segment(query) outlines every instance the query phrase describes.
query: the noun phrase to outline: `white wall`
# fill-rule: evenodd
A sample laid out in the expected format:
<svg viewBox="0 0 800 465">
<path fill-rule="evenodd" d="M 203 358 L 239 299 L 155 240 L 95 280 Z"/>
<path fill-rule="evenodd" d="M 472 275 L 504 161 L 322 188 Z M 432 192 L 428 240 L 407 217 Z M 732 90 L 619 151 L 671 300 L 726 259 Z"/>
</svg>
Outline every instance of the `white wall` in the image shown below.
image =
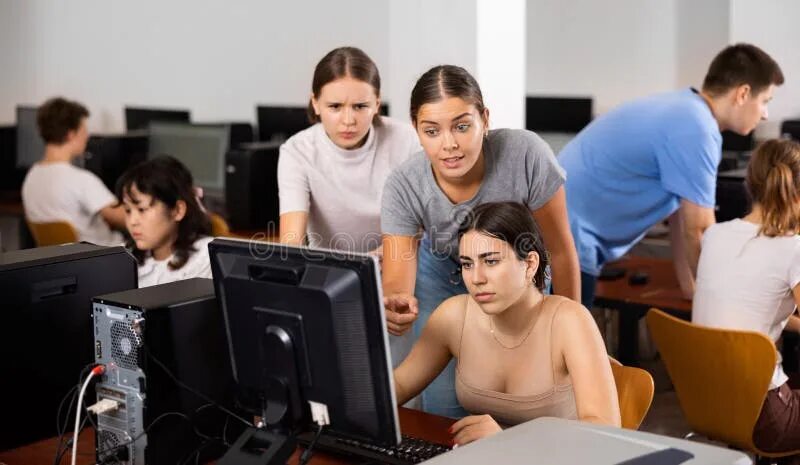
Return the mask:
<svg viewBox="0 0 800 465">
<path fill-rule="evenodd" d="M 473 2 L 434 0 L 361 0 L 268 2 L 255 0 L 228 2 L 158 1 L 86 0 L 67 2 L 56 0 L 0 0 L 0 124 L 13 122 L 16 103 L 36 104 L 58 93 L 85 102 L 92 112 L 91 130 L 112 132 L 122 128 L 122 109 L 125 104 L 189 107 L 196 120 L 229 119 L 253 121 L 255 103 L 304 105 L 308 96 L 313 66 L 326 51 L 341 45 L 359 45 L 375 60 L 382 72 L 384 97 L 391 105 L 392 114 L 407 117 L 408 95 L 415 80 L 427 67 L 446 61 L 460 64 L 476 73 L 473 32 L 476 12 Z M 759 130 L 773 136 L 781 119 L 800 116 L 800 78 L 800 55 L 794 50 L 800 38 L 795 18 L 800 17 L 800 4 L 792 0 L 771 0 L 768 7 L 758 0 L 616 0 L 608 3 L 592 0 L 527 0 L 527 94 L 586 95 L 594 96 L 597 114 L 631 98 L 687 85 L 700 85 L 711 57 L 728 42 L 749 41 L 759 45 L 779 60 L 788 82 L 778 90 L 771 108 L 772 123 Z M 461 34 L 436 35 L 443 22 L 468 25 Z"/>
<path fill-rule="evenodd" d="M 595 113 L 602 113 L 621 102 L 639 96 L 659 91 L 672 89 L 675 85 L 676 39 L 675 0 L 616 0 L 612 2 L 589 0 L 529 0 L 527 7 L 528 44 L 527 89 L 529 94 L 572 96 L 593 96 Z"/>
<path fill-rule="evenodd" d="M 729 44 L 730 28 L 730 0 L 676 0 L 675 38 L 676 42 L 676 87 L 694 86 L 699 88 L 712 60 L 717 53 Z"/>
<path fill-rule="evenodd" d="M 276 2 L 241 0 L 234 2 L 200 2 L 185 0 L 127 2 L 120 0 L 83 0 L 75 3 L 52 0 L 4 1 L 0 2 L 0 65 L 4 79 L 0 87 L 0 123 L 13 121 L 16 103 L 39 103 L 52 95 L 61 94 L 85 103 L 93 114 L 89 128 L 96 131 L 117 131 L 123 127 L 122 111 L 124 104 L 189 107 L 195 120 L 226 119 L 254 121 L 256 103 L 294 104 L 303 105 L 307 102 L 314 65 L 327 51 L 338 46 L 355 45 L 365 50 L 383 70 L 388 67 L 387 2 L 367 0 L 338 0 L 334 2 L 299 0 Z M 382 75 L 384 82 L 392 76 Z"/>
<path fill-rule="evenodd" d="M 778 135 L 780 122 L 784 119 L 800 118 L 800 54 L 797 49 L 800 42 L 800 31 L 797 20 L 800 16 L 800 2 L 789 0 L 771 0 L 767 2 L 760 2 L 756 0 L 731 0 L 731 42 L 750 42 L 756 44 L 772 56 L 781 66 L 786 82 L 776 90 L 773 101 L 769 107 L 770 112 L 769 119 L 756 133 L 762 137 L 774 137 Z"/>
</svg>

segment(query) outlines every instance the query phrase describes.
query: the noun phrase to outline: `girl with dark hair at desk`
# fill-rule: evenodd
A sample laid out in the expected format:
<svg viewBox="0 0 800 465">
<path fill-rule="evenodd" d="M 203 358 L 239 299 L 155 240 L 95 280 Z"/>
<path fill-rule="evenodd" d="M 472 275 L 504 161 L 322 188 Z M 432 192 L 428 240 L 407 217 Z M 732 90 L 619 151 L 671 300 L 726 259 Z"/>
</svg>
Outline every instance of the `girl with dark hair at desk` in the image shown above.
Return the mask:
<svg viewBox="0 0 800 465">
<path fill-rule="evenodd" d="M 783 330 L 800 332 L 800 319 L 794 314 L 796 305 L 800 304 L 800 197 L 800 144 L 789 140 L 769 140 L 755 150 L 748 167 L 746 185 L 753 201 L 752 211 L 744 217 L 712 226 L 704 233 L 698 269 L 697 286 L 692 308 L 692 321 L 697 324 L 730 329 L 758 331 L 777 341 Z M 792 390 L 789 386 L 779 358 L 759 417 L 753 432 L 753 442 L 761 449 L 768 452 L 781 452 L 800 449 L 800 390 Z"/>
<path fill-rule="evenodd" d="M 131 238 L 127 243 L 138 263 L 138 287 L 144 287 L 197 277 L 212 278 L 207 244 L 212 240 L 210 220 L 193 185 L 192 175 L 180 161 L 168 156 L 160 156 L 141 163 L 124 173 L 117 184 L 117 195 L 123 202 L 126 225 Z"/>
<path fill-rule="evenodd" d="M 519 202 L 485 203 L 474 209 L 461 224 L 458 232 L 461 273 L 468 292 L 445 300 L 431 315 L 410 354 L 394 372 L 397 400 L 401 404 L 420 393 L 448 364 L 452 357 L 456 359 L 455 391 L 459 403 L 472 414 L 455 423 L 451 429 L 454 444 L 462 445 L 500 431 L 502 425 L 513 425 L 544 416 L 556 417 L 619 426 L 621 421 L 615 384 L 604 345 L 594 320 L 581 304 L 564 297 L 544 294 L 545 272 L 549 259 L 529 209 Z"/>
</svg>

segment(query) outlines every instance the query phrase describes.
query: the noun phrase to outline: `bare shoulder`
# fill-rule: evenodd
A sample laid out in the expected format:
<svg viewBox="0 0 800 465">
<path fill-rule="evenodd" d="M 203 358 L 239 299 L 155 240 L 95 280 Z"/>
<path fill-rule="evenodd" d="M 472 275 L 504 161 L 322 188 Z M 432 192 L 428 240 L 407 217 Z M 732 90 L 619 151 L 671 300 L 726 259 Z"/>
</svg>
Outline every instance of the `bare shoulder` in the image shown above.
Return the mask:
<svg viewBox="0 0 800 465">
<path fill-rule="evenodd" d="M 590 312 L 581 304 L 563 296 L 552 295 L 547 297 L 549 299 L 554 299 L 555 310 L 556 314 L 553 321 L 554 329 L 561 332 L 562 331 L 570 333 L 581 328 L 592 330 L 597 330 L 595 321 Z"/>
<path fill-rule="evenodd" d="M 468 294 L 461 294 L 449 298 L 442 302 L 434 311 L 429 320 L 429 324 L 433 324 L 450 326 L 455 323 L 460 324 L 463 320 L 466 306 L 470 297 Z"/>
</svg>

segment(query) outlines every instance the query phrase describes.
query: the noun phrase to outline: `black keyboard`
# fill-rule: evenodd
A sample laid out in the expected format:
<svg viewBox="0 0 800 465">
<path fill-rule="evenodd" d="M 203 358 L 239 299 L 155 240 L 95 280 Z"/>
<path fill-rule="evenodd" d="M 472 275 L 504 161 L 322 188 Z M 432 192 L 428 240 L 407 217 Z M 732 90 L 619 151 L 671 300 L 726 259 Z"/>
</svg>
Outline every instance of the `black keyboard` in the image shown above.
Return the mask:
<svg viewBox="0 0 800 465">
<path fill-rule="evenodd" d="M 343 438 L 322 434 L 313 449 L 357 458 L 371 462 L 392 465 L 406 465 L 419 463 L 451 450 L 450 447 L 403 435 L 400 445 L 386 447 Z M 297 437 L 300 443 L 307 447 L 313 437 L 313 434 L 304 434 Z"/>
</svg>

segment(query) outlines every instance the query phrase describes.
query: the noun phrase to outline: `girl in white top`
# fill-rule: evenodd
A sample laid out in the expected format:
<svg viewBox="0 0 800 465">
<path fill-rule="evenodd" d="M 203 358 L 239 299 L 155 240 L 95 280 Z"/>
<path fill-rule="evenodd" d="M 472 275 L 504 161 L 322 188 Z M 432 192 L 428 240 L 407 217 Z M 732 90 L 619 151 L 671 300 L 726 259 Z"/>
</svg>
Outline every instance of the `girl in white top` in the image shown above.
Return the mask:
<svg viewBox="0 0 800 465">
<path fill-rule="evenodd" d="M 311 246 L 358 252 L 373 251 L 381 246 L 380 209 L 383 186 L 391 171 L 421 148 L 411 125 L 397 122 L 379 115 L 380 101 L 380 77 L 376 65 L 362 50 L 351 47 L 333 49 L 317 65 L 313 77 L 309 116 L 314 125 L 290 138 L 280 149 L 278 172 L 280 207 L 280 239 L 283 243 L 299 245 L 307 242 Z"/>
<path fill-rule="evenodd" d="M 698 269 L 696 291 L 693 302 L 692 321 L 701 325 L 732 329 L 758 331 L 777 341 L 783 330 L 800 332 L 800 319 L 793 313 L 800 300 L 800 185 L 800 144 L 787 140 L 770 140 L 759 146 L 754 153 L 748 167 L 746 186 L 753 200 L 752 211 L 744 218 L 713 225 L 704 233 Z M 786 383 L 788 379 L 782 368 L 779 354 L 769 391 L 754 431 L 754 441 L 763 451 L 776 452 L 800 449 L 800 391 L 793 391 Z"/>
<path fill-rule="evenodd" d="M 160 156 L 141 163 L 124 173 L 118 182 L 117 195 L 122 199 L 126 217 L 126 225 L 131 238 L 127 243 L 138 263 L 139 288 L 197 277 L 212 278 L 207 244 L 212 240 L 210 221 L 195 192 L 191 174 L 181 162 L 169 156 Z"/>
</svg>

